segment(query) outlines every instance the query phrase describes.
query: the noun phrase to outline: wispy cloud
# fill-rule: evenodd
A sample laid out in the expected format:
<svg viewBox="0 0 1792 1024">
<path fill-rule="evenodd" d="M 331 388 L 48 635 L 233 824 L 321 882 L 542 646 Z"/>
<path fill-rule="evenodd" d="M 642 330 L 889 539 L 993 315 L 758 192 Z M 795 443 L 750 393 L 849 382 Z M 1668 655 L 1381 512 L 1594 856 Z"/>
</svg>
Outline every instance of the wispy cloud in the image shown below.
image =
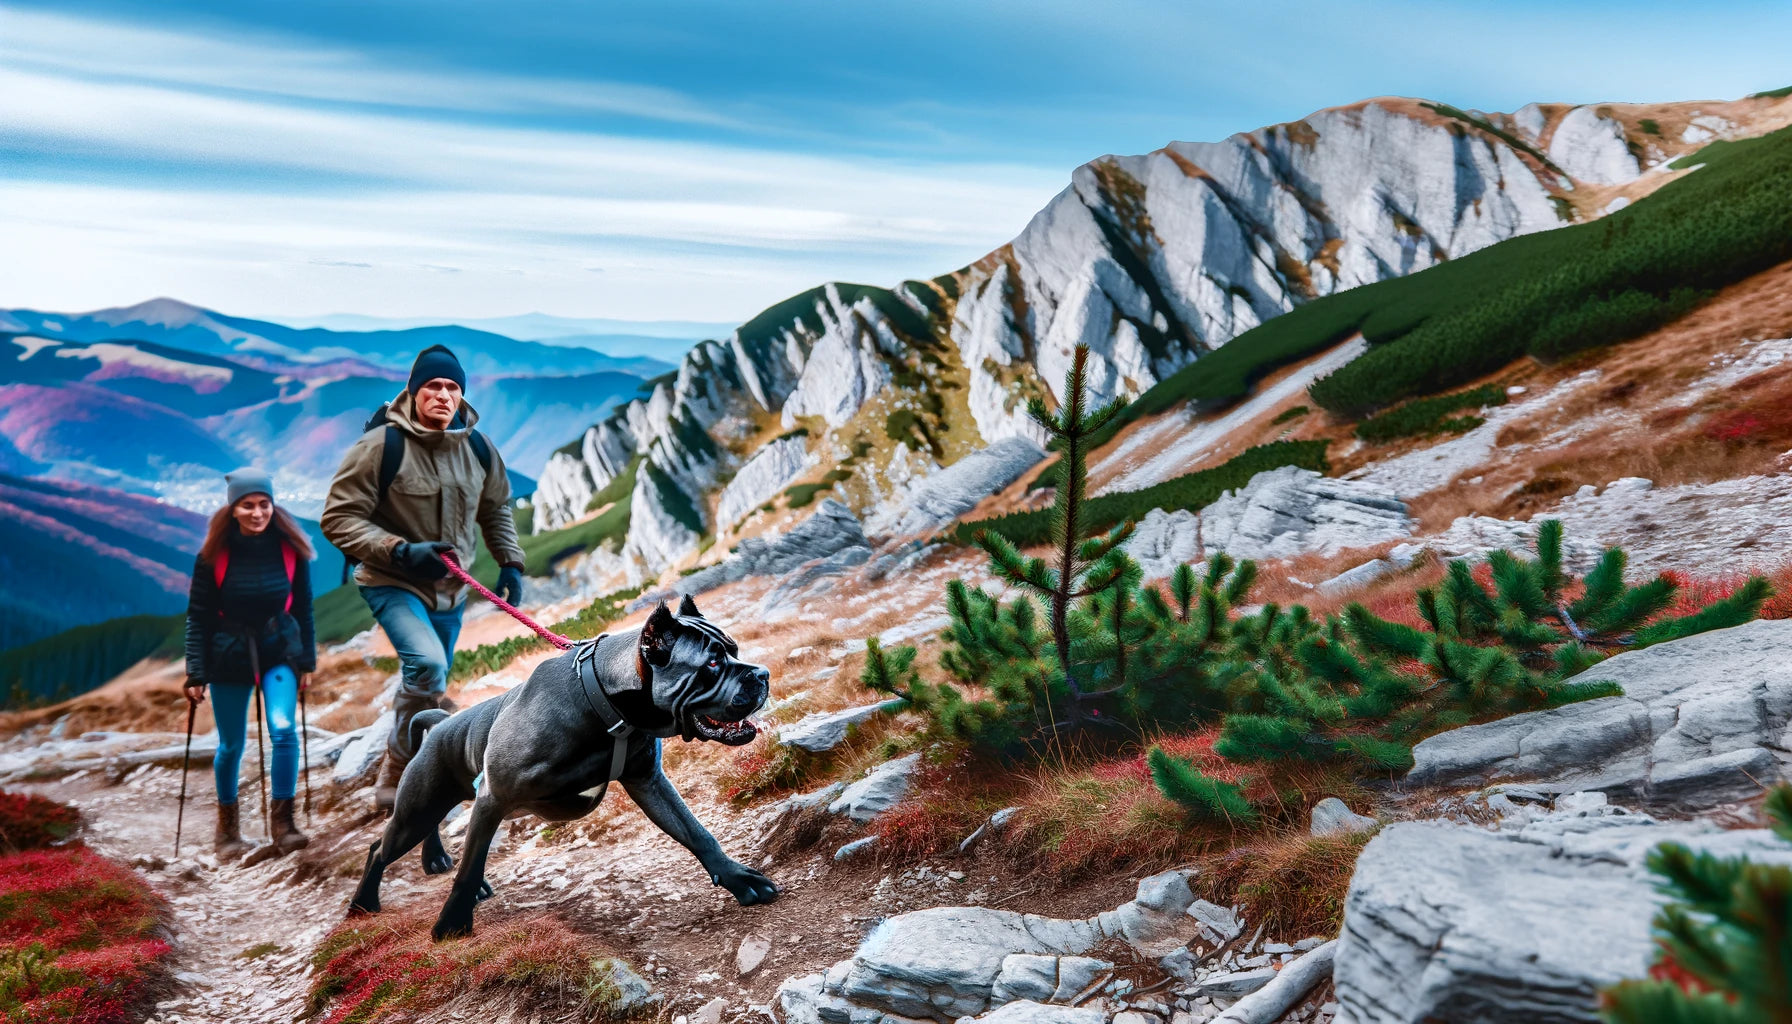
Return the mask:
<svg viewBox="0 0 1792 1024">
<path fill-rule="evenodd" d="M 511 104 L 583 104 L 673 120 L 715 119 L 692 103 L 661 91 L 473 76 L 374 73 L 352 54 L 300 51 L 52 16 L 10 15 L 0 58 L 0 129 L 37 172 L 11 185 L 0 228 L 35 251 L 7 269 L 4 301 L 42 305 L 106 304 L 135 297 L 122 282 L 155 278 L 154 292 L 174 292 L 208 279 L 204 300 L 253 312 L 298 311 L 301 294 L 325 309 L 344 308 L 329 274 L 375 270 L 388 287 L 368 310 L 403 313 L 439 301 L 446 315 L 494 314 L 549 305 L 544 294 L 519 292 L 516 279 L 577 279 L 585 292 L 569 312 L 708 318 L 742 317 L 780 296 L 775 290 L 869 269 L 876 280 L 941 272 L 1005 240 L 1062 184 L 1062 169 L 903 163 L 791 153 L 722 142 L 637 137 L 573 127 L 538 127 L 462 115 Z M 276 297 L 254 282 L 272 265 L 298 276 Z M 44 254 L 79 250 L 79 274 Z M 596 259 L 609 269 L 599 290 L 584 269 Z M 428 116 L 392 109 L 397 101 L 431 107 Z M 445 271 L 487 282 L 441 284 Z M 113 278 L 98 271 L 107 265 L 133 268 Z"/>
</svg>

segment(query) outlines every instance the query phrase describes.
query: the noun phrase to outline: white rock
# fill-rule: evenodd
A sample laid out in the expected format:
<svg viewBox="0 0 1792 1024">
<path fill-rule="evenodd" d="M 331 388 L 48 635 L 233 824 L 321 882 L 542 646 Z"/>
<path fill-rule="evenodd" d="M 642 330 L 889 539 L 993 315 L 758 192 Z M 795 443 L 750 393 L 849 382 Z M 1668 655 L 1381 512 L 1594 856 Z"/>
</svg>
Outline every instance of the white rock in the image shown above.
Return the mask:
<svg viewBox="0 0 1792 1024">
<path fill-rule="evenodd" d="M 1104 1024 L 1105 1016 L 1100 1010 L 1088 1007 L 1073 1007 L 1045 1004 L 1024 1000 L 1008 1003 L 991 1012 L 972 1018 L 980 1024 Z"/>
<path fill-rule="evenodd" d="M 1655 951 L 1648 923 L 1663 898 L 1643 860 L 1659 843 L 1670 840 L 1723 857 L 1743 855 L 1765 862 L 1792 864 L 1792 848 L 1764 830 L 1719 831 L 1706 823 L 1656 823 L 1642 816 L 1593 817 L 1554 815 L 1512 831 L 1496 832 L 1439 822 L 1404 822 L 1387 826 L 1364 848 L 1351 882 L 1333 973 L 1344 1019 L 1367 1024 L 1411 1024 L 1434 1019 L 1472 1019 L 1485 1024 L 1527 1024 L 1536 1020 L 1597 1022 L 1597 990 L 1623 978 L 1644 976 Z"/>
<path fill-rule="evenodd" d="M 1319 836 L 1374 830 L 1380 823 L 1375 818 L 1354 813 L 1343 801 L 1335 797 L 1328 797 L 1316 803 L 1311 812 L 1310 835 Z"/>
<path fill-rule="evenodd" d="M 765 936 L 755 933 L 750 933 L 743 938 L 737 948 L 735 962 L 738 973 L 743 976 L 751 973 L 763 963 L 771 948 L 771 941 Z"/>
<path fill-rule="evenodd" d="M 779 728 L 775 735 L 778 742 L 817 753 L 832 750 L 844 741 L 851 727 L 869 720 L 886 711 L 893 710 L 901 706 L 902 700 L 891 700 L 883 702 L 824 713 L 812 713 L 797 721 Z"/>
<path fill-rule="evenodd" d="M 918 752 L 879 765 L 864 778 L 850 784 L 828 806 L 829 813 L 846 815 L 856 822 L 865 823 L 895 806 L 907 792 L 914 773 L 918 770 L 921 756 Z"/>
<path fill-rule="evenodd" d="M 1613 119 L 1601 116 L 1594 107 L 1582 106 L 1570 110 L 1558 124 L 1551 139 L 1548 151 L 1551 161 L 1576 180 L 1601 185 L 1621 185 L 1637 179 L 1641 174 L 1636 158 L 1630 151 L 1622 125 Z"/>
<path fill-rule="evenodd" d="M 728 1005 L 726 1000 L 719 997 L 710 1000 L 689 1016 L 690 1024 L 719 1024 Z"/>
<path fill-rule="evenodd" d="M 910 491 L 894 496 L 871 519 L 869 530 L 874 536 L 902 536 L 930 534 L 941 529 L 991 495 L 999 492 L 1040 461 L 1045 452 L 1035 443 L 1026 437 L 1008 437 L 996 441 L 988 447 L 968 455 L 949 466 L 928 476 Z"/>
<path fill-rule="evenodd" d="M 879 837 L 874 834 L 844 844 L 837 849 L 833 855 L 833 861 L 842 862 L 851 858 L 862 852 L 873 848 L 877 843 Z"/>
<path fill-rule="evenodd" d="M 1210 943 L 1218 944 L 1242 934 L 1244 924 L 1235 911 L 1201 899 L 1192 902 L 1185 912 L 1197 922 L 1202 933 Z"/>
<path fill-rule="evenodd" d="M 1440 733 L 1415 746 L 1412 784 L 1472 784 L 1529 778 L 1545 779 L 1560 787 L 1627 795 L 1655 804 L 1699 807 L 1746 797 L 1784 777 L 1775 752 L 1786 748 L 1792 715 L 1792 621 L 1763 620 L 1615 656 L 1574 678 L 1616 682 L 1624 695 L 1576 703 Z"/>
<path fill-rule="evenodd" d="M 800 437 L 783 438 L 765 446 L 740 468 L 724 489 L 717 506 L 716 523 L 721 528 L 731 527 L 753 510 L 781 493 L 789 483 L 816 463 L 817 459 L 807 449 L 805 439 Z"/>
</svg>

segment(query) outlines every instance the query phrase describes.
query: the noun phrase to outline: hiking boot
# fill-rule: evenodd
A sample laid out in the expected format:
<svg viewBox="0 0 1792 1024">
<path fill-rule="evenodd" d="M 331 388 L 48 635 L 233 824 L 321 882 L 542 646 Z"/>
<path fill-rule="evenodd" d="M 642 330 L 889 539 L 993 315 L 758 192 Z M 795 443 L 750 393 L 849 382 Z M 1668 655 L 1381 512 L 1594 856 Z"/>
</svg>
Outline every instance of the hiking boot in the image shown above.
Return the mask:
<svg viewBox="0 0 1792 1024">
<path fill-rule="evenodd" d="M 228 863 L 237 860 L 251 849 L 251 845 L 243 840 L 240 834 L 240 829 L 237 803 L 225 804 L 219 803 L 218 808 L 218 820 L 214 834 L 214 853 L 220 863 Z"/>
<path fill-rule="evenodd" d="M 395 805 L 398 786 L 404 770 L 408 762 L 408 758 L 401 759 L 389 746 L 381 763 L 380 771 L 375 786 L 374 797 L 377 810 L 389 813 Z"/>
<path fill-rule="evenodd" d="M 290 798 L 281 799 L 275 798 L 270 805 L 271 835 L 270 845 L 277 847 L 281 855 L 306 847 L 311 839 L 296 828 L 294 820 L 294 800 Z"/>
</svg>

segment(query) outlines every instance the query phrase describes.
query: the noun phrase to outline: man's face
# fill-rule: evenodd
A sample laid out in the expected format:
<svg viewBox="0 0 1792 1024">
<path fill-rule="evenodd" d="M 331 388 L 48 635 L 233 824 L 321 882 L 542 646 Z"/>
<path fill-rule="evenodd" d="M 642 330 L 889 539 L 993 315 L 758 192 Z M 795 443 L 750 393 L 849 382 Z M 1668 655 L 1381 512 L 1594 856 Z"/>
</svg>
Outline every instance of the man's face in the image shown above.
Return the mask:
<svg viewBox="0 0 1792 1024">
<path fill-rule="evenodd" d="M 434 378 L 422 385 L 414 398 L 414 402 L 418 418 L 426 428 L 443 431 L 449 426 L 460 406 L 462 395 L 460 386 L 448 378 Z"/>
</svg>

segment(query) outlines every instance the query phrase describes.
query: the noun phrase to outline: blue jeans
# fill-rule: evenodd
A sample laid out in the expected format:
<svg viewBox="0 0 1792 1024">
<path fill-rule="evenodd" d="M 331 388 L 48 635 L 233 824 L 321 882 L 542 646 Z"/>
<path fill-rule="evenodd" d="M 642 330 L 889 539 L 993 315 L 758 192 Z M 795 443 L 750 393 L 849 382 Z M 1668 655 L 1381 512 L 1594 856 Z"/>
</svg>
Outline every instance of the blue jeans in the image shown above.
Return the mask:
<svg viewBox="0 0 1792 1024">
<path fill-rule="evenodd" d="M 428 608 L 421 598 L 400 586 L 360 587 L 361 593 L 398 655 L 401 667 L 401 689 L 394 699 L 394 723 L 387 747 L 400 761 L 408 761 L 414 752 L 409 745 L 409 723 L 418 711 L 436 707 L 438 698 L 445 692 L 465 605 L 444 612 Z"/>
<path fill-rule="evenodd" d="M 292 799 L 296 786 L 300 745 L 295 726 L 298 690 L 297 676 L 288 665 L 277 665 L 264 673 L 262 685 L 266 712 L 266 723 L 271 740 L 272 756 L 270 778 L 273 799 Z M 240 765 L 245 749 L 247 722 L 254 691 L 252 686 L 236 684 L 215 684 L 209 687 L 219 739 L 214 761 L 214 774 L 219 804 L 237 803 Z"/>
</svg>

